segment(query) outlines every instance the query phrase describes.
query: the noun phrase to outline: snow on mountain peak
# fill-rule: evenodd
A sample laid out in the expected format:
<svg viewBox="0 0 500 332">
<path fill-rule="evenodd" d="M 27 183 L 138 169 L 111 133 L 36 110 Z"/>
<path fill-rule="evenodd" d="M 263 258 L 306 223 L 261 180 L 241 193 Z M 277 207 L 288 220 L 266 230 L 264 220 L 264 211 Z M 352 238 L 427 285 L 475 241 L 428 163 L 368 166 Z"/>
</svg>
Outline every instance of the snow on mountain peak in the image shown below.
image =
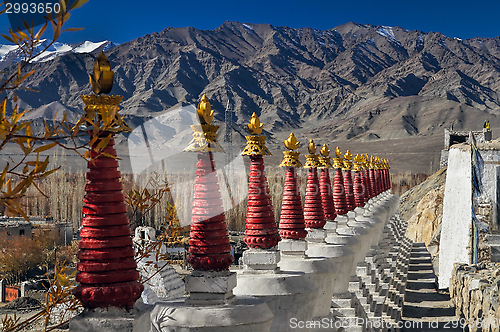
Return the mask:
<svg viewBox="0 0 500 332">
<path fill-rule="evenodd" d="M 243 23 L 242 26 L 249 30 L 253 30 L 252 26 L 251 26 L 248 24 Z"/>
<path fill-rule="evenodd" d="M 69 53 L 90 53 L 102 50 L 105 51 L 117 45 L 112 42 L 108 41 L 97 42 L 85 41 L 84 42 L 75 44 L 70 44 L 58 42 L 53 43 L 49 48 L 32 60 L 32 62 L 45 62 L 53 59 L 59 56 Z M 0 69 L 5 68 L 24 59 L 23 54 L 17 45 L 0 45 Z M 50 41 L 43 39 L 36 44 L 35 53 L 42 51 L 49 43 Z"/>
<path fill-rule="evenodd" d="M 400 41 L 396 39 L 395 34 L 394 36 L 393 28 L 388 26 L 380 26 L 382 27 L 378 28 L 376 32 L 380 35 L 384 37 L 390 42 L 397 43 L 395 44 L 401 45 Z"/>
<path fill-rule="evenodd" d="M 73 52 L 78 53 L 90 53 L 105 44 L 109 42 L 108 41 L 104 41 L 95 43 L 90 41 L 86 41 L 81 44 L 73 49 Z"/>
</svg>

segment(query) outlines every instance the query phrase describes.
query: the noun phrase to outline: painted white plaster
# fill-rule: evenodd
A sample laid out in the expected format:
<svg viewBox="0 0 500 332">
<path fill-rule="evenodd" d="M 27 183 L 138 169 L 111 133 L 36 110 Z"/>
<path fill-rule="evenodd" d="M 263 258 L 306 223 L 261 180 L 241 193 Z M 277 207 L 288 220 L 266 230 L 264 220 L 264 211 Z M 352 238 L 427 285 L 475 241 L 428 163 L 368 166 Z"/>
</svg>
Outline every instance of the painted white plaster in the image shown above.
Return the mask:
<svg viewBox="0 0 500 332">
<path fill-rule="evenodd" d="M 440 239 L 439 270 L 439 289 L 448 289 L 454 263 L 470 263 L 469 253 L 470 237 L 472 195 L 471 172 L 471 150 L 462 148 L 452 148 L 449 152 L 448 166 L 443 204 L 443 210 L 442 227 Z"/>
</svg>

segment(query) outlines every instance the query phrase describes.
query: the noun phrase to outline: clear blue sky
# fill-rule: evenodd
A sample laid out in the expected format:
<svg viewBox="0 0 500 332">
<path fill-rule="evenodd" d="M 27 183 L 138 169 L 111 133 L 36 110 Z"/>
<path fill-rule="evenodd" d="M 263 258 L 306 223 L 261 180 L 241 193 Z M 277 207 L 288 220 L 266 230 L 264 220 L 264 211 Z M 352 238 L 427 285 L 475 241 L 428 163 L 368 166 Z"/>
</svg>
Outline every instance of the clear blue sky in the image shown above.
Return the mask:
<svg viewBox="0 0 500 332">
<path fill-rule="evenodd" d="M 449 37 L 458 37 L 464 39 L 475 37 L 491 37 L 500 36 L 500 0 L 457 0 L 453 1 L 427 0 L 412 1 L 402 0 L 286 0 L 215 1 L 179 0 L 121 1 L 117 0 L 91 0 L 86 4 L 74 12 L 66 27 L 84 27 L 85 31 L 66 33 L 61 37 L 60 41 L 71 43 L 85 40 L 100 41 L 105 39 L 120 43 L 169 27 L 183 27 L 192 26 L 199 29 L 214 29 L 227 20 L 245 23 L 267 23 L 278 26 L 287 26 L 295 28 L 310 27 L 325 30 L 352 21 L 358 23 L 379 25 L 398 26 L 411 30 L 433 31 L 440 32 Z M 0 31 L 5 32 L 8 27 L 8 19 L 6 14 L 0 16 Z M 6 43 L 0 39 L 0 43 Z"/>
</svg>

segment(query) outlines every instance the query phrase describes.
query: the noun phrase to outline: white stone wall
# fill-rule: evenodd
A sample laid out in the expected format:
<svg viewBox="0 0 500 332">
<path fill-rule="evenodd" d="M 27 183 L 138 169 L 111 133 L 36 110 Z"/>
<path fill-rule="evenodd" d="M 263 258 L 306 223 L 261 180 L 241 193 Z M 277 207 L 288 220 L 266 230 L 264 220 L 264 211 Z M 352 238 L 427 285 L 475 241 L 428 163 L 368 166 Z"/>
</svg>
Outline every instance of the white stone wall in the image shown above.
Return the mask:
<svg viewBox="0 0 500 332">
<path fill-rule="evenodd" d="M 470 229 L 472 221 L 471 216 L 472 193 L 471 172 L 471 155 L 470 146 L 464 145 L 458 145 L 450 149 L 443 205 L 443 215 L 440 242 L 439 267 L 439 288 L 442 289 L 448 288 L 453 269 L 453 263 L 470 263 Z"/>
</svg>

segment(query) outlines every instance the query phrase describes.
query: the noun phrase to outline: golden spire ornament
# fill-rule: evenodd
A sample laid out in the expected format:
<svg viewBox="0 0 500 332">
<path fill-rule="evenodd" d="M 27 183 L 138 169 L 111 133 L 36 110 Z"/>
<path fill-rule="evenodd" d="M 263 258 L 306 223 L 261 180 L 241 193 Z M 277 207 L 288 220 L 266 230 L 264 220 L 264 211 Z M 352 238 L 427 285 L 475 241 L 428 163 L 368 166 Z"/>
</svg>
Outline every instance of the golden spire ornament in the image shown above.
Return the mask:
<svg viewBox="0 0 500 332">
<path fill-rule="evenodd" d="M 376 169 L 375 158 L 373 155 L 371 156 L 370 157 L 370 168 L 375 169 Z"/>
<path fill-rule="evenodd" d="M 292 132 L 289 136 L 284 142 L 285 147 L 290 151 L 283 151 L 284 157 L 283 161 L 280 163 L 279 167 L 301 167 L 302 165 L 299 160 L 298 156 L 301 154 L 297 151 L 293 151 L 298 149 L 300 145 L 300 142 L 298 142 L 295 136 Z"/>
<path fill-rule="evenodd" d="M 343 166 L 343 161 L 342 154 L 339 147 L 337 145 L 335 152 L 336 157 L 334 159 L 333 157 L 334 163 L 334 168 L 342 168 Z"/>
<path fill-rule="evenodd" d="M 367 160 L 365 155 L 361 154 L 360 157 L 362 158 L 361 165 L 363 169 L 364 170 L 368 169 Z"/>
<path fill-rule="evenodd" d="M 362 171 L 363 169 L 363 162 L 364 158 L 361 155 L 357 154 L 356 155 L 353 159 L 354 163 L 353 164 L 353 171 L 357 172 L 358 171 Z"/>
<path fill-rule="evenodd" d="M 260 135 L 263 129 L 263 124 L 260 123 L 260 119 L 258 117 L 255 112 L 253 112 L 250 122 L 247 126 L 248 130 L 251 135 Z"/>
<path fill-rule="evenodd" d="M 343 170 L 351 170 L 352 166 L 352 162 L 351 160 L 353 156 L 352 155 L 349 150 L 347 150 L 344 156 L 343 165 Z"/>
<path fill-rule="evenodd" d="M 203 94 L 203 95 L 200 102 L 199 101 L 197 112 L 199 120 L 202 125 L 210 124 L 213 120 L 214 115 L 214 111 L 211 109 L 211 105 L 207 98 L 205 94 Z"/>
<path fill-rule="evenodd" d="M 365 161 L 366 169 L 372 169 L 372 165 L 371 163 L 373 156 L 369 156 L 367 152 L 365 155 Z"/>
<path fill-rule="evenodd" d="M 321 156 L 319 156 L 319 158 L 320 166 L 317 168 L 332 168 L 331 159 L 330 155 L 329 157 L 330 151 L 330 150 L 326 144 L 324 144 L 321 149 L 320 152 Z"/>
<path fill-rule="evenodd" d="M 305 155 L 306 159 L 306 164 L 305 162 L 304 168 L 316 168 L 320 166 L 319 157 L 316 153 L 317 148 L 313 140 L 311 138 L 308 145 L 308 149 L 309 155 Z"/>
<path fill-rule="evenodd" d="M 295 150 L 299 148 L 300 144 L 300 142 L 298 142 L 293 132 L 289 135 L 289 136 L 284 142 L 286 148 L 290 150 Z"/>
<path fill-rule="evenodd" d="M 260 123 L 260 121 L 255 112 L 254 112 L 247 127 L 248 130 L 251 135 L 249 136 L 245 136 L 247 140 L 247 144 L 241 154 L 250 156 L 251 155 L 272 155 L 271 153 L 265 145 L 266 136 L 259 136 L 263 129 L 263 124 Z"/>
<path fill-rule="evenodd" d="M 110 63 L 105 54 L 101 51 L 94 63 L 94 71 L 92 75 L 89 75 L 90 84 L 95 94 L 80 96 L 85 105 L 84 114 L 78 121 L 72 129 L 77 130 L 82 125 L 87 125 L 87 130 L 92 127 L 95 135 L 99 132 L 130 132 L 131 128 L 126 124 L 119 112 L 119 104 L 123 97 L 119 95 L 113 96 L 105 95 L 111 91 L 113 84 L 114 73 L 111 69 Z"/>
<path fill-rule="evenodd" d="M 114 73 L 111 69 L 111 64 L 106 56 L 102 50 L 97 57 L 94 66 L 94 70 L 93 75 L 89 75 L 90 82 L 93 92 L 98 95 L 102 93 L 107 94 L 111 91 L 113 84 L 114 77 Z"/>
<path fill-rule="evenodd" d="M 217 132 L 220 126 L 211 124 L 213 120 L 214 114 L 209 101 L 205 94 L 204 94 L 201 99 L 196 110 L 200 123 L 199 125 L 191 125 L 193 132 L 193 138 L 184 151 L 189 152 L 225 152 L 221 145 L 217 140 Z"/>
</svg>

